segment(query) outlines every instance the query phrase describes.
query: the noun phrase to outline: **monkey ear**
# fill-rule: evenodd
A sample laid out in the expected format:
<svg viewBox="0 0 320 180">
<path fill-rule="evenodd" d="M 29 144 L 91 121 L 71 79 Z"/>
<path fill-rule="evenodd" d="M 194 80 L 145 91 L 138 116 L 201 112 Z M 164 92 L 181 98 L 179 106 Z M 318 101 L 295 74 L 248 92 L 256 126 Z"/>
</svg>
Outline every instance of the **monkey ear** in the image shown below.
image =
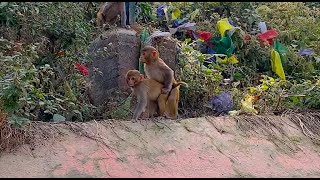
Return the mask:
<svg viewBox="0 0 320 180">
<path fill-rule="evenodd" d="M 144 79 L 144 75 L 142 74 L 140 74 L 140 81 L 143 81 Z"/>
<path fill-rule="evenodd" d="M 156 55 L 156 51 L 152 51 L 152 54 L 155 58 Z"/>
</svg>

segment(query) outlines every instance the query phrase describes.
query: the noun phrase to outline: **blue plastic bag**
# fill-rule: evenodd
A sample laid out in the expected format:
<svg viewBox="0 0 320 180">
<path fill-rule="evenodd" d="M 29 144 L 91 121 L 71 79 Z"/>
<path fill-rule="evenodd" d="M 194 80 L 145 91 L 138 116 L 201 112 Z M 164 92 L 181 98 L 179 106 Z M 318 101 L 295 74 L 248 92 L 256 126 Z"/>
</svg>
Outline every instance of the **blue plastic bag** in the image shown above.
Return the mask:
<svg viewBox="0 0 320 180">
<path fill-rule="evenodd" d="M 212 110 L 218 113 L 222 113 L 222 112 L 226 113 L 232 110 L 233 106 L 233 101 L 231 96 L 229 92 L 223 92 L 217 95 L 212 97 L 210 101 L 210 104 L 212 108 Z"/>
</svg>

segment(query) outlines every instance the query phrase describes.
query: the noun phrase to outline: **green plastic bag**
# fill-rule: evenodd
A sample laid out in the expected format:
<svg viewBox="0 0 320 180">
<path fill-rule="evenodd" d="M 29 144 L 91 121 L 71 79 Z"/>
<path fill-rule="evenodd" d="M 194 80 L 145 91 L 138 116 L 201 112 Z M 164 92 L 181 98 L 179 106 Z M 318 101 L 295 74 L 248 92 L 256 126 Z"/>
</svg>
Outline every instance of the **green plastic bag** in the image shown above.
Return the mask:
<svg viewBox="0 0 320 180">
<path fill-rule="evenodd" d="M 235 47 L 231 38 L 227 32 L 225 35 L 225 37 L 215 37 L 210 40 L 210 42 L 214 44 L 215 46 L 213 50 L 217 53 L 220 54 L 225 54 L 228 56 L 226 57 L 231 57 L 235 49 Z"/>
<path fill-rule="evenodd" d="M 142 48 L 148 40 L 150 35 L 148 31 L 145 29 L 141 32 L 140 36 L 140 40 L 142 45 Z M 144 69 L 144 65 L 145 64 L 141 63 L 140 57 L 139 60 L 139 70 L 141 74 L 145 74 Z"/>
<path fill-rule="evenodd" d="M 288 51 L 285 45 L 280 43 L 278 39 L 275 39 L 273 46 L 274 50 L 278 52 L 279 53 L 282 64 L 283 69 L 286 69 L 287 65 L 287 59 L 285 55 Z"/>
<path fill-rule="evenodd" d="M 277 38 L 274 42 L 273 47 L 280 55 L 286 53 L 287 53 L 287 49 L 285 45 L 280 43 L 278 39 Z"/>
</svg>

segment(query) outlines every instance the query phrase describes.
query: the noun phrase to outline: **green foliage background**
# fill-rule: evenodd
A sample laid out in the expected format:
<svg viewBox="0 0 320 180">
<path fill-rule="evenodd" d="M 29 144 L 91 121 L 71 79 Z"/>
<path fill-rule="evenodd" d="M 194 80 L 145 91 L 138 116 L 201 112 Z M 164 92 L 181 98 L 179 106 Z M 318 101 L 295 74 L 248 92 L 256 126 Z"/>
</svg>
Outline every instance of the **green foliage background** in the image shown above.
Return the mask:
<svg viewBox="0 0 320 180">
<path fill-rule="evenodd" d="M 194 43 L 187 40 L 180 41 L 181 51 L 179 58 L 179 66 L 177 70 L 178 78 L 188 83 L 190 87 L 181 89 L 180 113 L 186 117 L 199 116 L 205 113 L 205 103 L 213 96 L 224 90 L 232 92 L 235 104 L 235 109 L 239 109 L 241 100 L 246 94 L 261 96 L 257 106 L 261 113 L 280 109 L 297 108 L 316 109 L 320 107 L 319 99 L 320 95 L 319 80 L 320 63 L 318 59 L 320 51 L 320 18 L 319 3 L 313 2 L 274 2 L 270 3 L 224 2 L 178 2 L 168 3 L 162 2 L 169 5 L 169 13 L 177 7 L 181 12 L 181 16 L 197 23 L 197 30 L 208 31 L 217 36 L 216 22 L 222 18 L 212 10 L 219 5 L 224 5 L 230 8 L 233 21 L 245 32 L 252 35 L 250 43 L 244 43 L 243 38 L 240 33 L 235 33 L 232 37 L 236 47 L 235 53 L 240 63 L 231 65 L 223 64 L 218 64 L 209 68 L 203 68 L 202 63 L 207 56 L 197 51 Z M 95 16 L 100 2 L 0 2 L 0 108 L 8 113 L 9 122 L 19 127 L 32 120 L 53 121 L 57 122 L 67 120 L 85 121 L 102 116 L 103 109 L 91 105 L 86 94 L 87 79 L 73 67 L 75 63 L 85 64 L 91 60 L 87 54 L 87 48 L 90 43 L 100 32 L 95 26 Z M 287 46 L 288 52 L 285 56 L 285 70 L 287 81 L 280 81 L 270 68 L 270 48 L 262 45 L 254 34 L 260 21 L 265 21 L 268 27 L 275 28 L 279 33 L 279 41 Z M 161 21 L 156 18 L 155 9 L 159 4 L 152 6 L 149 2 L 139 3 L 137 22 L 147 27 L 159 28 Z M 314 57 L 303 57 L 298 54 L 299 48 L 312 48 L 316 51 Z M 231 78 L 233 82 L 229 87 L 222 86 L 221 81 L 225 78 Z M 261 74 L 267 75 L 261 83 L 257 79 Z"/>
</svg>

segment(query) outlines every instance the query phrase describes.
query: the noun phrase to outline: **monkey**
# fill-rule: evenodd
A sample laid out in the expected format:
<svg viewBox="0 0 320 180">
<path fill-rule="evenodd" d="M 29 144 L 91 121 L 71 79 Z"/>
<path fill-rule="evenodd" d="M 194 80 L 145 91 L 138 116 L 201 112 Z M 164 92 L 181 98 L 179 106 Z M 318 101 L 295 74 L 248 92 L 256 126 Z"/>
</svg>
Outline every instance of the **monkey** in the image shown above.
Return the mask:
<svg viewBox="0 0 320 180">
<path fill-rule="evenodd" d="M 179 85 L 183 85 L 188 88 L 188 84 L 184 82 L 177 82 L 174 77 L 174 71 L 159 57 L 159 53 L 157 49 L 151 46 L 145 46 L 142 50 L 141 58 L 141 62 L 144 63 L 144 70 L 147 77 L 148 78 L 153 79 L 163 84 L 162 93 L 163 94 L 168 94 L 168 100 L 166 103 L 169 109 L 169 111 L 174 111 L 171 113 L 166 114 L 166 118 L 176 119 L 178 112 L 179 93 L 179 89 L 180 88 L 176 89 L 174 88 L 178 87 Z M 175 89 L 174 91 L 174 92 L 171 91 Z M 169 115 L 172 114 L 173 116 Z"/>
<path fill-rule="evenodd" d="M 158 104 L 159 112 L 160 117 L 164 114 L 165 110 L 166 100 L 168 99 L 168 95 L 166 94 L 162 94 L 161 92 L 163 85 L 160 83 L 152 79 L 144 79 L 144 76 L 137 70 L 129 70 L 126 75 L 126 79 L 127 83 L 132 90 L 134 95 L 137 97 L 137 104 L 135 108 L 132 120 L 134 122 L 139 118 L 142 113 L 142 112 L 147 111 L 149 115 L 149 116 L 154 114 L 156 105 Z"/>
<path fill-rule="evenodd" d="M 173 88 L 170 93 L 169 97 L 168 97 L 166 102 L 165 111 L 164 113 L 165 117 L 173 119 L 177 119 L 178 113 L 178 105 L 180 97 L 180 86 L 176 86 L 178 87 Z"/>
<path fill-rule="evenodd" d="M 128 26 L 126 26 L 126 19 L 127 21 L 126 13 L 125 2 L 107 2 L 102 5 L 101 6 L 99 11 L 97 14 L 97 19 L 96 21 L 97 25 L 101 27 L 102 25 L 107 23 L 111 25 L 113 25 L 115 22 L 116 24 L 117 16 L 120 15 L 120 21 L 121 27 L 126 28 L 128 28 Z"/>
<path fill-rule="evenodd" d="M 174 88 L 181 84 L 187 87 L 188 87 L 187 83 L 183 82 L 177 82 L 174 77 L 174 71 L 159 57 L 159 53 L 157 49 L 151 46 L 146 46 L 142 49 L 141 62 L 144 63 L 144 69 L 147 77 L 155 80 L 159 82 L 163 83 L 162 93 L 165 94 L 170 92 L 172 88 Z"/>
</svg>

